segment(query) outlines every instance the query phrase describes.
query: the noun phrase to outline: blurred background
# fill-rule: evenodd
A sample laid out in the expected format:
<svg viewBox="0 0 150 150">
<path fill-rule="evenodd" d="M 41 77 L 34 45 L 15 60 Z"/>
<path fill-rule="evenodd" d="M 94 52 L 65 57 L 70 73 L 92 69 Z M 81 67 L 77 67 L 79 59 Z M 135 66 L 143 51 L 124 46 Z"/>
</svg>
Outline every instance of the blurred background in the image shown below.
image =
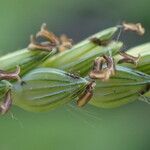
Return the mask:
<svg viewBox="0 0 150 150">
<path fill-rule="evenodd" d="M 99 109 L 91 106 L 87 106 L 83 109 L 78 109 L 68 106 L 60 107 L 62 108 L 46 113 L 32 113 L 13 107 L 10 113 L 0 118 L 0 150 L 61 150 L 110 150 L 150 150 L 150 145 L 149 141 L 150 135 L 150 105 L 140 102 L 136 102 L 116 109 Z M 73 39 L 75 43 L 98 31 L 108 27 L 117 25 L 125 20 L 131 22 L 141 22 L 146 29 L 146 33 L 143 37 L 139 37 L 135 34 L 130 33 L 126 34 L 122 34 L 120 38 L 125 42 L 125 47 L 128 48 L 149 41 L 150 37 L 150 24 L 149 11 L 150 1 L 148 0 L 97 0 L 15 0 L 0 0 L 0 55 L 16 50 L 21 49 L 27 46 L 29 42 L 29 36 L 36 33 L 39 29 L 42 23 L 47 23 L 49 29 L 58 35 L 64 33 Z"/>
</svg>

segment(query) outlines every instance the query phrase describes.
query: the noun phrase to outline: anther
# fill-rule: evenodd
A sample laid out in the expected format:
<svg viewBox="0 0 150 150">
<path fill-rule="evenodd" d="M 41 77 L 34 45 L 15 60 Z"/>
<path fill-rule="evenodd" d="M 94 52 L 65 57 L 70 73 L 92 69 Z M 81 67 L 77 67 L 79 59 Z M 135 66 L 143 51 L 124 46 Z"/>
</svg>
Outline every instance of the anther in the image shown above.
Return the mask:
<svg viewBox="0 0 150 150">
<path fill-rule="evenodd" d="M 121 52 L 119 53 L 123 58 L 118 61 L 118 63 L 129 63 L 133 64 L 137 66 L 138 63 L 140 59 L 140 55 L 137 57 L 131 56 L 133 55 L 128 54 L 125 52 Z"/>
<path fill-rule="evenodd" d="M 35 50 L 48 51 L 48 52 L 52 50 L 52 49 L 56 49 L 60 52 L 64 51 L 71 48 L 72 46 L 72 39 L 70 39 L 65 35 L 60 36 L 60 38 L 58 37 L 53 33 L 49 31 L 48 30 L 46 25 L 45 23 L 41 26 L 41 30 L 36 34 L 36 38 L 40 38 L 39 37 L 46 39 L 47 41 L 39 43 L 37 42 L 36 41 L 32 35 L 31 38 L 31 42 L 28 47 L 29 50 Z"/>
<path fill-rule="evenodd" d="M 41 37 L 45 38 L 53 45 L 55 45 L 53 46 L 59 45 L 60 42 L 58 37 L 53 33 L 48 31 L 46 24 L 44 24 L 46 23 L 42 24 L 41 29 L 36 35 L 36 37 Z"/>
<path fill-rule="evenodd" d="M 96 84 L 96 83 L 92 81 L 92 82 L 89 83 L 89 84 L 86 88 L 83 94 L 81 95 L 77 101 L 77 105 L 78 107 L 82 107 L 86 105 L 91 99 L 93 95 L 93 90 Z"/>
<path fill-rule="evenodd" d="M 104 55 L 103 57 L 99 57 L 95 59 L 93 67 L 93 70 L 89 73 L 89 77 L 93 79 L 99 79 L 103 81 L 104 81 L 108 80 L 111 76 L 115 75 L 115 66 L 113 58 L 112 58 L 108 56 Z M 104 66 L 105 64 L 105 68 Z"/>
<path fill-rule="evenodd" d="M 3 115 L 7 113 L 10 108 L 12 104 L 11 94 L 11 90 L 8 90 L 6 94 L 5 93 L 5 97 L 4 100 L 0 106 L 0 114 Z"/>
<path fill-rule="evenodd" d="M 0 70 L 0 79 L 3 80 L 9 80 L 16 79 L 20 81 L 21 81 L 20 76 L 19 78 L 20 68 L 18 65 L 16 69 L 14 72 L 7 72 L 3 70 Z"/>
<path fill-rule="evenodd" d="M 72 46 L 73 40 L 69 38 L 65 35 L 64 34 L 60 36 L 60 43 L 61 43 L 58 48 L 60 52 L 62 52 L 68 49 L 72 48 Z"/>
<path fill-rule="evenodd" d="M 34 37 L 33 36 L 32 34 L 30 37 L 30 43 L 28 47 L 29 50 L 39 50 L 48 52 L 52 51 L 52 49 L 54 48 L 53 44 L 52 46 L 50 42 L 45 42 L 41 43 L 41 44 L 36 42 Z"/>
<path fill-rule="evenodd" d="M 122 25 L 124 30 L 127 31 L 131 31 L 135 32 L 140 35 L 143 35 L 145 33 L 145 29 L 144 28 L 141 24 L 142 23 L 135 23 L 137 24 L 123 22 Z"/>
</svg>

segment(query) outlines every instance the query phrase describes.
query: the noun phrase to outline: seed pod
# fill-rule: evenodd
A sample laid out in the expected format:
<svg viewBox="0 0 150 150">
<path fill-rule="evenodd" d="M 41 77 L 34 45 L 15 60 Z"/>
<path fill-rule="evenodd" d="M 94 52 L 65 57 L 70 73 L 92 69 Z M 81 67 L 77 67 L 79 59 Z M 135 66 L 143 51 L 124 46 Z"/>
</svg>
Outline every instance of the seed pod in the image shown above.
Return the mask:
<svg viewBox="0 0 150 150">
<path fill-rule="evenodd" d="M 115 78 L 116 83 L 120 83 L 121 84 L 115 87 L 112 87 L 111 84 L 114 79 L 112 78 L 107 82 L 103 83 L 105 84 L 107 88 L 105 88 L 101 89 L 102 94 L 106 96 L 102 97 L 104 96 L 97 96 L 95 97 L 100 97 L 99 99 L 97 98 L 90 102 L 95 105 L 95 102 L 97 106 L 105 108 L 110 108 L 120 106 L 136 100 L 141 99 L 140 92 L 140 88 L 142 93 L 142 89 L 145 89 L 144 93 L 141 94 L 147 97 L 148 97 L 150 92 L 149 91 L 146 87 L 148 86 L 145 83 L 142 88 L 142 84 L 140 85 L 133 84 L 132 86 L 133 81 L 132 81 L 129 76 L 129 81 L 127 77 L 123 78 L 123 79 L 118 76 L 116 76 Z M 150 74 L 150 53 L 149 49 L 150 47 L 150 43 L 146 43 L 139 46 L 137 46 L 128 50 L 127 53 L 136 57 L 139 55 L 140 55 L 140 59 L 136 67 L 136 69 L 144 72 Z M 100 89 L 97 87 L 101 86 L 102 82 L 98 81 L 97 82 L 97 86 L 95 94 L 96 96 L 98 92 L 97 90 Z M 125 63 L 122 64 L 122 66 L 127 66 L 131 68 L 135 68 L 135 66 L 131 64 Z M 119 55 L 117 55 L 114 57 L 116 62 L 118 62 L 119 59 L 120 61 L 121 56 Z M 132 85 L 126 85 L 122 84 L 125 82 L 129 83 Z M 118 93 L 114 93 L 117 89 Z M 108 93 L 106 90 L 109 90 L 109 95 Z M 129 95 L 127 94 L 133 93 L 133 94 Z M 117 73 L 118 75 L 118 71 L 119 71 L 118 69 Z M 135 94 L 135 91 L 136 92 L 138 93 Z M 106 95 L 104 94 L 105 92 L 106 94 Z M 125 69 L 124 71 L 126 72 Z M 133 69 L 132 71 L 134 72 Z M 131 74 L 130 72 L 129 75 Z M 116 78 L 119 77 L 118 79 Z M 119 97 L 118 99 L 116 98 Z M 108 98 L 108 103 L 107 101 Z M 149 81 L 145 81 L 147 82 Z M 110 88 L 109 86 L 110 84 Z M 100 92 L 99 93 L 100 95 Z"/>
<path fill-rule="evenodd" d="M 22 80 L 26 83 L 22 85 L 18 83 L 14 84 L 12 92 L 13 100 L 13 104 L 14 104 L 26 110 L 31 111 L 39 112 L 42 111 L 47 111 L 58 107 L 75 99 L 82 94 L 86 87 L 89 83 L 90 82 L 83 78 L 79 77 L 57 69 L 44 68 L 40 68 L 32 71 L 23 77 Z"/>
<path fill-rule="evenodd" d="M 82 76 L 87 75 L 87 74 L 92 68 L 92 64 L 95 58 L 101 56 L 110 52 L 111 51 L 113 55 L 117 53 L 122 46 L 122 43 L 120 42 L 113 42 L 109 44 L 107 45 L 109 46 L 101 46 L 98 44 L 97 44 L 90 39 L 95 38 L 102 40 L 103 41 L 107 40 L 106 41 L 110 40 L 118 29 L 117 27 L 113 27 L 100 32 L 94 35 L 74 46 L 68 51 L 66 51 L 60 54 L 58 54 L 51 58 L 46 60 L 41 66 L 44 67 L 52 67 L 57 68 L 68 71 L 73 73 L 77 73 L 81 75 Z"/>
<path fill-rule="evenodd" d="M 88 47 L 82 47 L 82 49 L 72 49 L 68 51 L 64 52 L 63 52 L 60 54 L 58 54 L 46 60 L 41 66 L 44 67 L 52 67 L 57 68 L 74 73 L 78 73 L 82 76 L 88 75 L 86 74 L 92 69 L 92 65 L 95 58 L 101 56 L 105 54 L 109 54 L 110 50 L 112 52 L 112 56 L 113 55 L 117 54 L 121 47 L 122 47 L 122 43 L 120 42 L 111 42 L 108 46 L 104 47 L 105 46 L 97 46 L 94 48 L 89 49 Z"/>
<path fill-rule="evenodd" d="M 110 78 L 111 79 L 107 82 L 97 81 L 96 87 L 94 93 L 95 93 L 94 98 L 89 102 L 93 105 L 98 107 L 107 108 L 111 108 L 116 107 L 132 102 L 136 100 L 142 95 L 147 92 L 147 86 L 149 86 L 150 84 L 150 76 L 145 74 L 138 71 L 133 70 L 125 67 L 120 66 L 116 66 L 116 75 Z"/>
</svg>

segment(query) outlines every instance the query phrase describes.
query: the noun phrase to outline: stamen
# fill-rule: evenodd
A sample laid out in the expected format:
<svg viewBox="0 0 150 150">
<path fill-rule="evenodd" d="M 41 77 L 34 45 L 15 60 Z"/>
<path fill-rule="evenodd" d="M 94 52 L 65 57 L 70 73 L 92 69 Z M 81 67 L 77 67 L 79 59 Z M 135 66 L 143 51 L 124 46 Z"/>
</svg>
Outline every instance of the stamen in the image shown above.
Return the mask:
<svg viewBox="0 0 150 150">
<path fill-rule="evenodd" d="M 117 62 L 120 63 L 129 63 L 133 64 L 137 66 L 138 63 L 140 59 L 140 55 L 137 57 L 131 56 L 133 55 L 128 54 L 125 52 L 120 52 L 119 54 L 124 57 Z"/>
<path fill-rule="evenodd" d="M 89 74 L 89 77 L 93 79 L 102 79 L 100 80 L 105 81 L 107 80 L 113 75 L 115 75 L 115 65 L 113 60 L 114 59 L 105 55 L 103 57 L 99 57 L 95 59 L 93 69 Z M 105 63 L 106 65 L 106 66 L 104 69 L 103 66 Z"/>
<path fill-rule="evenodd" d="M 18 65 L 16 69 L 14 72 L 8 72 L 1 70 L 0 71 L 0 79 L 2 80 L 6 79 L 4 80 L 9 80 L 16 79 L 20 81 L 21 81 L 20 76 L 19 78 L 20 68 Z"/>
<path fill-rule="evenodd" d="M 30 40 L 31 41 L 28 47 L 29 50 L 39 50 L 48 52 L 52 51 L 52 49 L 54 48 L 53 44 L 52 46 L 50 42 L 44 42 L 40 44 L 36 42 L 34 37 L 32 36 L 34 35 L 31 35 Z"/>
<path fill-rule="evenodd" d="M 123 22 L 122 25 L 125 31 L 131 31 L 135 32 L 140 35 L 142 35 L 146 32 L 145 31 L 144 27 L 142 27 L 141 23 L 135 23 L 137 24 Z"/>
<path fill-rule="evenodd" d="M 46 39 L 49 41 L 39 43 L 37 42 L 36 41 L 32 35 L 31 38 L 31 42 L 28 47 L 31 50 L 36 50 L 49 51 L 47 52 L 52 51 L 53 48 L 57 49 L 60 52 L 64 51 L 71 48 L 72 46 L 72 39 L 70 39 L 65 35 L 60 36 L 60 38 L 58 37 L 53 33 L 49 31 L 48 30 L 46 26 L 46 24 L 43 24 L 40 31 L 36 34 L 36 38 L 41 37 Z"/>
<path fill-rule="evenodd" d="M 113 57 L 108 56 L 104 55 L 103 57 L 104 57 L 107 63 L 107 66 L 111 73 L 111 75 L 115 75 L 115 71 L 116 71 L 115 65 Z"/>
<path fill-rule="evenodd" d="M 12 104 L 11 94 L 11 90 L 8 90 L 5 96 L 5 98 L 3 102 L 0 106 L 0 114 L 3 115 L 7 113 L 10 108 Z"/>
<path fill-rule="evenodd" d="M 87 86 L 85 91 L 77 101 L 77 106 L 79 107 L 83 107 L 84 106 L 89 102 L 93 95 L 93 90 L 96 85 L 96 83 L 94 82 L 92 82 Z"/>
<path fill-rule="evenodd" d="M 69 38 L 65 35 L 64 34 L 60 36 L 60 43 L 61 43 L 59 47 L 58 47 L 60 52 L 62 52 L 68 49 L 72 48 L 72 46 L 73 40 Z"/>
<path fill-rule="evenodd" d="M 48 31 L 46 24 L 45 23 L 41 26 L 41 30 L 37 33 L 36 37 L 41 37 L 45 38 L 51 43 L 56 46 L 57 44 L 58 46 L 60 42 L 58 37 L 53 33 Z"/>
</svg>

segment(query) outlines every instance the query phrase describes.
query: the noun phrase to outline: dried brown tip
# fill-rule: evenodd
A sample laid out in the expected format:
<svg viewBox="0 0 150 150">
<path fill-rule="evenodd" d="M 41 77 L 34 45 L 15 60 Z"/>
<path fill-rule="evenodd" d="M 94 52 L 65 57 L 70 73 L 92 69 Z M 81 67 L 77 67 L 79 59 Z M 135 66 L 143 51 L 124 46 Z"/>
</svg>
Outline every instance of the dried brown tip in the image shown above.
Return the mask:
<svg viewBox="0 0 150 150">
<path fill-rule="evenodd" d="M 58 48 L 60 52 L 62 52 L 68 49 L 72 48 L 72 46 L 73 40 L 69 38 L 65 35 L 64 34 L 60 36 L 60 44 Z"/>
<path fill-rule="evenodd" d="M 137 24 L 131 23 L 129 23 L 123 22 L 122 25 L 125 31 L 131 31 L 135 32 L 140 35 L 143 35 L 145 33 L 145 29 L 144 28 L 141 24 L 142 23 L 135 23 Z"/>
<path fill-rule="evenodd" d="M 58 37 L 53 33 L 49 31 L 48 30 L 46 25 L 45 22 L 42 26 L 40 31 L 36 34 L 36 38 L 41 37 L 47 40 L 47 41 L 39 43 L 37 42 L 36 41 L 32 35 L 31 38 L 31 42 L 28 47 L 29 50 L 35 50 L 48 51 L 48 52 L 53 50 L 51 49 L 56 49 L 61 52 L 71 48 L 72 46 L 72 39 L 70 39 L 65 35 L 60 36 L 60 38 Z"/>
<path fill-rule="evenodd" d="M 102 56 L 104 57 L 107 63 L 107 67 L 110 71 L 112 76 L 115 75 L 116 70 L 114 61 L 113 57 L 111 57 L 106 55 Z"/>
<path fill-rule="evenodd" d="M 93 38 L 91 38 L 90 41 L 97 45 L 102 46 L 106 46 L 111 42 L 108 40 L 101 40 L 95 37 Z"/>
<path fill-rule="evenodd" d="M 8 90 L 6 94 L 5 95 L 4 101 L 1 103 L 0 108 L 0 114 L 3 115 L 7 113 L 10 108 L 12 104 L 11 94 L 11 90 Z"/>
<path fill-rule="evenodd" d="M 53 50 L 52 49 L 55 47 L 51 45 L 52 44 L 48 42 L 44 42 L 40 44 L 36 42 L 34 37 L 32 34 L 30 37 L 30 43 L 28 47 L 29 50 L 37 50 L 49 52 Z"/>
<path fill-rule="evenodd" d="M 16 69 L 14 72 L 8 72 L 1 70 L 0 71 L 0 79 L 3 80 L 11 80 L 16 79 L 20 81 L 19 72 L 20 74 L 20 68 L 18 65 Z"/>
<path fill-rule="evenodd" d="M 96 82 L 91 82 L 91 84 L 90 82 L 88 86 L 87 86 L 85 91 L 84 92 L 77 101 L 77 106 L 79 107 L 83 107 L 84 106 L 89 102 L 93 95 L 93 90 L 96 84 L 94 83 Z"/>
<path fill-rule="evenodd" d="M 99 57 L 95 59 L 93 67 L 93 70 L 89 73 L 89 77 L 93 79 L 99 79 L 103 81 L 104 81 L 108 80 L 111 76 L 115 75 L 115 66 L 113 58 L 105 55 L 103 57 Z M 106 65 L 105 69 L 104 66 L 104 65 Z"/>
<path fill-rule="evenodd" d="M 40 37 L 45 38 L 55 46 L 59 44 L 59 38 L 53 33 L 49 31 L 48 30 L 46 24 L 44 24 L 46 23 L 42 24 L 41 29 L 36 35 L 36 37 Z"/>
<path fill-rule="evenodd" d="M 124 57 L 118 61 L 119 64 L 124 63 L 129 63 L 133 64 L 137 66 L 138 63 L 140 59 L 140 55 L 137 57 L 135 57 L 126 53 L 127 52 L 120 52 L 119 54 Z"/>
</svg>

